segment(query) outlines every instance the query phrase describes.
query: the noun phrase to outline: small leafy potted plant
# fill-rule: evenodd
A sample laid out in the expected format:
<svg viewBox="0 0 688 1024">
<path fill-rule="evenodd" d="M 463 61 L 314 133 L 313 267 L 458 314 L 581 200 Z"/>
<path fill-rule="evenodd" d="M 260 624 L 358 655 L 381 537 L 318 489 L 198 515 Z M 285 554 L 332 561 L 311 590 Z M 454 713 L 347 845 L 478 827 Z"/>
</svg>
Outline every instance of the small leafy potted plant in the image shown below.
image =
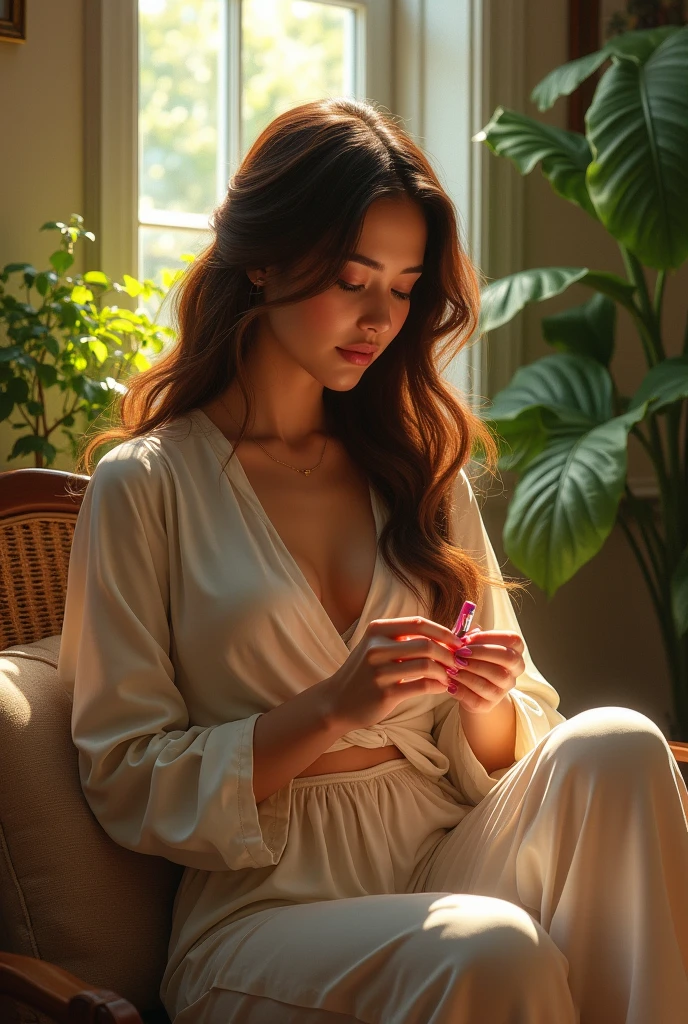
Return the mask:
<svg viewBox="0 0 688 1024">
<path fill-rule="evenodd" d="M 683 340 L 662 335 L 662 304 L 666 281 L 688 258 L 688 28 L 667 27 L 627 33 L 610 40 L 601 50 L 558 67 L 537 85 L 530 98 L 545 111 L 608 61 L 585 117 L 585 134 L 564 130 L 499 106 L 475 141 L 484 141 L 495 154 L 509 158 L 524 175 L 538 165 L 556 193 L 592 217 L 618 244 L 627 277 L 587 267 L 546 267 L 524 270 L 488 284 L 482 292 L 480 332 L 490 332 L 514 318 L 527 304 L 551 299 L 577 282 L 593 290 L 589 301 L 541 320 L 544 339 L 556 352 L 519 369 L 483 414 L 500 438 L 500 468 L 517 474 L 503 533 L 504 548 L 511 561 L 550 597 L 599 551 L 617 521 L 623 530 L 644 577 L 659 622 L 671 676 L 675 714 L 671 723 L 672 739 L 688 739 L 688 323 Z M 623 394 L 609 369 L 615 345 L 615 318 L 619 305 L 630 313 L 647 366 L 647 375 L 633 395 Z M 649 456 L 657 486 L 658 500 L 634 493 L 626 474 L 629 436 L 635 437 Z M 653 297 L 649 293 L 645 268 L 658 271 Z"/>
<path fill-rule="evenodd" d="M 115 304 L 109 306 L 102 301 L 109 292 L 121 293 L 147 301 L 155 294 L 162 300 L 183 271 L 163 271 L 163 288 L 149 280 L 142 281 L 125 274 L 121 284 L 97 269 L 72 277 L 67 274 L 74 262 L 74 245 L 81 240 L 94 240 L 94 233 L 84 230 L 82 217 L 74 213 L 68 223 L 53 221 L 43 224 L 40 230 L 55 230 L 61 234 L 60 247 L 49 258 L 50 269 L 39 271 L 29 263 L 10 263 L 0 271 L 0 422 L 16 417 L 10 428 L 21 432 L 6 456 L 7 462 L 33 453 L 36 467 L 51 466 L 59 450 L 53 435 L 57 431 L 68 438 L 70 455 L 76 457 L 79 438 L 73 429 L 81 416 L 86 423 L 86 431 L 98 416 L 106 420 L 98 426 L 99 431 L 109 424 L 109 414 L 117 393 L 125 390 L 122 380 L 151 366 L 148 353 L 160 353 L 167 337 L 175 336 L 172 328 L 157 324 L 143 306 L 133 311 Z M 49 424 L 45 398 L 50 391 L 63 395 L 61 413 Z M 11 276 L 18 275 L 17 295 L 5 287 Z M 184 253 L 183 260 L 190 261 L 194 256 Z"/>
</svg>

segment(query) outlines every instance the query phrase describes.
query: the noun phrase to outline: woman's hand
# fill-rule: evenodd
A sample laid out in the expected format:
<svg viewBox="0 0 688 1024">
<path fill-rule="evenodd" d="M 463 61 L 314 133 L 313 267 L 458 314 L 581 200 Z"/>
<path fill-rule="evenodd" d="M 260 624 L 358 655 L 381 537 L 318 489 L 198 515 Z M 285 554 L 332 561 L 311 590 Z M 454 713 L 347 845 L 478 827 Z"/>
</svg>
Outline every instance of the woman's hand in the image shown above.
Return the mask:
<svg viewBox="0 0 688 1024">
<path fill-rule="evenodd" d="M 373 620 L 369 623 L 362 638 L 341 667 L 326 682 L 327 698 L 330 717 L 350 730 L 379 723 L 402 701 L 418 695 L 446 693 L 454 678 L 447 672 L 455 667 L 454 651 L 461 648 L 462 642 L 445 626 L 420 616 Z"/>
<path fill-rule="evenodd" d="M 523 657 L 524 642 L 518 633 L 493 630 L 483 631 L 477 628 L 462 638 L 463 646 L 455 654 L 465 660 L 466 666 L 457 663 L 455 672 L 447 670 L 454 678 L 456 685 L 456 692 L 449 691 L 467 711 L 477 714 L 488 714 L 498 704 L 515 685 L 516 680 L 526 668 Z"/>
</svg>

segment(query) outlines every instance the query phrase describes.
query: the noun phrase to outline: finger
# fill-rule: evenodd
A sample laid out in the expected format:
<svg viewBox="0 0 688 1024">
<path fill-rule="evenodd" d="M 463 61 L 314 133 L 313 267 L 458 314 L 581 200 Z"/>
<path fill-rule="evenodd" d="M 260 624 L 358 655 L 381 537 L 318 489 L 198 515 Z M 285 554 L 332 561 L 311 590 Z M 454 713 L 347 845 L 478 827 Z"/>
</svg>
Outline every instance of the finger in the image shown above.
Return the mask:
<svg viewBox="0 0 688 1024">
<path fill-rule="evenodd" d="M 424 636 L 445 645 L 454 650 L 463 642 L 450 629 L 432 620 L 422 616 L 414 616 L 392 619 L 382 619 L 372 620 L 368 627 L 371 634 L 385 636 L 396 639 Z"/>
<path fill-rule="evenodd" d="M 514 631 L 492 630 L 478 630 L 478 632 L 467 634 L 470 638 L 470 644 L 479 643 L 496 644 L 516 650 L 521 656 L 525 649 L 525 644 L 523 638 L 519 633 Z M 464 636 L 463 641 L 463 645 L 469 642 Z"/>
<path fill-rule="evenodd" d="M 425 677 L 437 680 L 446 686 L 449 682 L 453 681 L 444 668 L 438 662 L 431 658 L 415 658 L 391 662 L 381 665 L 376 674 L 377 681 L 384 684 L 391 683 L 404 683 L 414 681 Z"/>
<path fill-rule="evenodd" d="M 456 682 L 464 686 L 475 694 L 493 704 L 496 700 L 500 700 L 505 694 L 510 687 L 506 685 L 498 685 L 494 683 L 489 679 L 468 670 L 462 669 L 456 678 Z"/>
<path fill-rule="evenodd" d="M 406 639 L 386 641 L 377 641 L 373 647 L 368 653 L 368 659 L 371 664 L 381 664 L 385 662 L 406 666 L 412 660 L 420 658 L 433 661 L 447 669 L 452 669 L 458 667 L 453 654 L 456 648 L 450 649 L 441 642 L 422 636 L 417 636 Z"/>
<path fill-rule="evenodd" d="M 463 684 L 457 683 L 455 692 L 449 694 L 457 700 L 457 702 L 471 712 L 476 713 L 486 712 L 492 709 L 494 705 L 494 701 L 488 701 Z"/>
<path fill-rule="evenodd" d="M 514 648 L 499 646 L 492 644 L 479 644 L 471 643 L 456 652 L 456 657 L 466 663 L 466 667 L 473 667 L 480 666 L 479 671 L 490 678 L 490 670 L 495 669 L 504 670 L 516 678 L 525 670 L 525 663 L 523 657 Z"/>
</svg>

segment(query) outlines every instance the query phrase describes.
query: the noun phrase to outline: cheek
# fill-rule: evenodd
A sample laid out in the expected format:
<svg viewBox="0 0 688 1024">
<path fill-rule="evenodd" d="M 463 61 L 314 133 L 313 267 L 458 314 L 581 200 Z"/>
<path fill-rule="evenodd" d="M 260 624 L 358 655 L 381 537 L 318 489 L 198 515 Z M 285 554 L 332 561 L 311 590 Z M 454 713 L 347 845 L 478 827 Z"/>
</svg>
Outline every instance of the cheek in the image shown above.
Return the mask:
<svg viewBox="0 0 688 1024">
<path fill-rule="evenodd" d="M 291 340 L 298 342 L 327 342 L 330 347 L 337 342 L 338 337 L 342 335 L 350 339 L 356 323 L 356 314 L 352 304 L 344 301 L 334 292 L 324 292 L 312 298 L 271 314 L 271 326 L 275 333 L 284 341 Z"/>
</svg>

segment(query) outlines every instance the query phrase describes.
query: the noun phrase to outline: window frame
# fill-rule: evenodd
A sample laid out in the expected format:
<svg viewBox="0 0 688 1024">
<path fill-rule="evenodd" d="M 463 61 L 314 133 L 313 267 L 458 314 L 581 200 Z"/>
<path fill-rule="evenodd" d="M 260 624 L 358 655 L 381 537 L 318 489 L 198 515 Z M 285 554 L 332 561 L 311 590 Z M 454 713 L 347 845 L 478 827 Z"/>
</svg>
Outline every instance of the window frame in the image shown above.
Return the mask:
<svg viewBox="0 0 688 1024">
<path fill-rule="evenodd" d="M 87 225 L 96 235 L 96 241 L 90 252 L 90 264 L 118 279 L 125 273 L 137 275 L 139 269 L 138 238 L 140 223 L 150 223 L 149 217 L 139 222 L 138 197 L 139 146 L 138 141 L 138 0 L 118 0 L 117 5 L 101 0 L 90 0 L 85 9 L 84 43 L 85 211 Z M 391 48 L 393 0 L 318 0 L 329 5 L 343 4 L 366 13 L 365 23 L 359 20 L 357 43 L 362 58 L 355 71 L 357 95 L 363 96 L 366 80 L 371 95 L 390 109 L 392 104 L 392 59 Z M 237 30 L 241 15 L 241 0 L 227 0 L 228 7 L 226 23 L 231 45 L 239 38 Z M 229 105 L 238 99 L 240 65 L 236 53 L 229 55 Z M 238 139 L 230 140 L 230 155 L 238 152 Z"/>
<path fill-rule="evenodd" d="M 397 115 L 427 154 L 457 208 L 462 240 L 471 258 L 490 279 L 496 279 L 523 265 L 523 181 L 507 161 L 494 160 L 482 143 L 466 142 L 487 123 L 497 103 L 517 109 L 525 108 L 525 0 L 511 0 L 507 6 L 491 0 L 350 0 L 351 6 L 366 7 L 368 31 L 364 45 L 369 97 Z M 138 0 L 90 0 L 85 6 L 84 45 L 84 180 L 86 225 L 97 236 L 86 257 L 89 268 L 103 269 L 116 280 L 138 270 Z M 523 358 L 523 317 L 501 327 L 498 359 L 488 360 L 487 345 L 474 340 L 444 373 L 477 408 L 508 383 Z M 236 19 L 240 0 L 229 0 Z M 127 305 L 129 296 L 121 295 L 121 305 Z"/>
</svg>

